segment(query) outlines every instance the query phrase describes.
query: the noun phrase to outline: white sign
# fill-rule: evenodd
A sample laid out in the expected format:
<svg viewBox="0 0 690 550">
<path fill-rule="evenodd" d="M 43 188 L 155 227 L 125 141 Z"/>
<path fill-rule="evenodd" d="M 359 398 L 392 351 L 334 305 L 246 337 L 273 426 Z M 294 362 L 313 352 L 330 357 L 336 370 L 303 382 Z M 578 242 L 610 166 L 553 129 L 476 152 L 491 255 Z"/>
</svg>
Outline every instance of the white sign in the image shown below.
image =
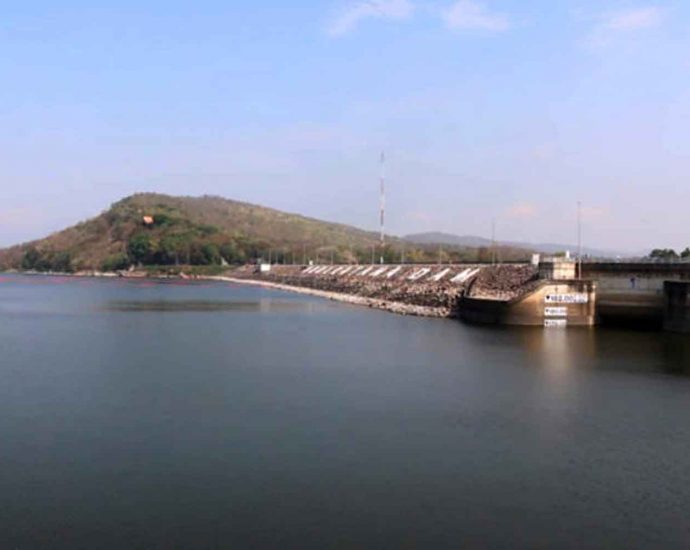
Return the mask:
<svg viewBox="0 0 690 550">
<path fill-rule="evenodd" d="M 563 328 L 567 327 L 567 320 L 565 319 L 545 319 L 544 322 L 544 327 L 547 328 Z"/>
<path fill-rule="evenodd" d="M 588 295 L 585 293 L 575 293 L 571 294 L 547 294 L 545 297 L 545 303 L 570 304 L 581 304 L 588 303 Z"/>
<path fill-rule="evenodd" d="M 567 317 L 567 307 L 544 307 L 544 315 L 547 317 Z"/>
</svg>

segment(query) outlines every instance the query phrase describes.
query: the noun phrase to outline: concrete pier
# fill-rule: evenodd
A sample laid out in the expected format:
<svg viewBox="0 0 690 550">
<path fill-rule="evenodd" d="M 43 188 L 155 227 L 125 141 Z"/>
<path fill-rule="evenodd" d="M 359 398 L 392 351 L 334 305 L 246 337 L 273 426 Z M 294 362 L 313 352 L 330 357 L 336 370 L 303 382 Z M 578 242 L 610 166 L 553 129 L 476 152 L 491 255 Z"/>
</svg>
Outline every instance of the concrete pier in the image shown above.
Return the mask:
<svg viewBox="0 0 690 550">
<path fill-rule="evenodd" d="M 671 332 L 690 333 L 690 302 L 687 297 L 690 291 L 690 282 L 670 281 L 664 282 L 664 302 L 663 329 Z"/>
<path fill-rule="evenodd" d="M 664 323 L 665 309 L 665 283 L 690 281 L 690 263 L 611 262 L 583 263 L 583 276 L 598 283 L 598 312 L 603 324 L 620 324 L 661 329 Z"/>
</svg>

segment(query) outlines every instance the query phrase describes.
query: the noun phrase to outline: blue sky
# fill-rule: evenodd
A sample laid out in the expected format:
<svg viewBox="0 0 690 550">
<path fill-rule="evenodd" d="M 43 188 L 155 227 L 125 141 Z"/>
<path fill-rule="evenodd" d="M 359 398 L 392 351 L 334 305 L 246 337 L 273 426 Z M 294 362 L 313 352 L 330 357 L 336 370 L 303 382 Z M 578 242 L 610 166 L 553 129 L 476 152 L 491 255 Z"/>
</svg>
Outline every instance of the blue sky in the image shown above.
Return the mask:
<svg viewBox="0 0 690 550">
<path fill-rule="evenodd" d="M 638 251 L 652 246 L 690 246 L 690 26 L 690 4 L 681 0 L 646 1 L 450 0 L 289 1 L 97 2 L 65 1 L 2 2 L 0 12 L 0 246 L 37 237 L 98 213 L 113 201 L 138 190 L 180 194 L 215 194 L 369 228 L 377 226 L 378 159 L 381 149 L 388 155 L 388 229 L 397 234 L 431 230 L 487 235 L 495 217 L 499 239 L 574 242 L 577 200 L 583 203 L 586 245 Z"/>
</svg>

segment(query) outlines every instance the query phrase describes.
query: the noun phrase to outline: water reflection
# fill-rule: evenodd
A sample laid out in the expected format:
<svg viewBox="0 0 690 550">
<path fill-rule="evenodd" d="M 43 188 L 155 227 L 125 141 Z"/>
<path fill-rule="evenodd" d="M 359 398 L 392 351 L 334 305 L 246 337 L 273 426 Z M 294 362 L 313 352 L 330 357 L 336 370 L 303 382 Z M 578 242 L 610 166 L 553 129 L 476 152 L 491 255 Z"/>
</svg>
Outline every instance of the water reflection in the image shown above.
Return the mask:
<svg viewBox="0 0 690 550">
<path fill-rule="evenodd" d="M 567 377 L 567 373 L 574 370 L 591 369 L 613 370 L 631 372 L 658 372 L 677 375 L 690 375 L 690 338 L 686 335 L 652 331 L 637 330 L 601 327 L 544 330 L 540 328 L 517 329 L 518 340 L 531 365 L 543 369 L 555 379 Z"/>
<path fill-rule="evenodd" d="M 264 312 L 299 311 L 311 308 L 309 304 L 297 302 L 278 301 L 270 299 L 262 299 L 254 301 L 229 301 L 207 300 L 111 300 L 104 305 L 103 310 L 107 311 L 130 312 L 203 312 L 225 311 L 240 312 Z"/>
<path fill-rule="evenodd" d="M 661 354 L 666 372 L 671 374 L 686 375 L 690 375 L 690 336 L 682 334 L 665 334 L 661 340 Z"/>
<path fill-rule="evenodd" d="M 607 548 L 688 548 L 687 504 L 690 500 L 687 454 L 690 424 L 684 422 L 690 379 L 663 373 L 688 374 L 690 337 L 599 328 L 554 330 L 469 326 L 455 321 L 398 316 L 287 293 L 242 287 L 96 281 L 33 285 L 18 277 L 16 284 L 0 283 L 0 316 L 0 439 L 3 445 L 3 484 L 0 496 L 2 548 L 99 548 L 174 548 L 223 547 L 548 548 L 594 547 Z"/>
</svg>

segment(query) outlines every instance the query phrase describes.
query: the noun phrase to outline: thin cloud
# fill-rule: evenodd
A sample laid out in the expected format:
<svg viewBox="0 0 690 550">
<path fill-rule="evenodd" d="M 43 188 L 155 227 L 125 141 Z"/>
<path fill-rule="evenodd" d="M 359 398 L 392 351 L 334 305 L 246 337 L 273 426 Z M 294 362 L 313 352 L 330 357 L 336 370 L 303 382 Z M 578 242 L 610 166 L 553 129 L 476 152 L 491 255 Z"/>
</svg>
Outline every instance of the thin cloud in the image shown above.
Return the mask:
<svg viewBox="0 0 690 550">
<path fill-rule="evenodd" d="M 610 215 L 610 213 L 608 209 L 604 207 L 593 206 L 589 206 L 583 205 L 581 209 L 581 216 L 583 221 L 592 221 L 600 219 Z"/>
<path fill-rule="evenodd" d="M 327 34 L 335 37 L 344 35 L 354 30 L 361 21 L 368 19 L 401 20 L 409 19 L 414 11 L 414 6 L 410 0 L 367 0 L 358 2 L 352 4 L 341 13 L 331 24 L 327 30 Z"/>
<path fill-rule="evenodd" d="M 521 220 L 525 220 L 535 218 L 538 212 L 536 205 L 529 203 L 521 202 L 511 205 L 506 211 L 506 217 L 512 219 Z"/>
<path fill-rule="evenodd" d="M 637 32 L 658 27 L 663 22 L 664 14 L 661 8 L 654 6 L 645 6 L 621 11 L 611 12 L 601 15 L 598 19 L 598 23 L 585 41 L 586 45 L 595 48 L 609 44 L 610 42 L 619 37 L 634 35 Z"/>
<path fill-rule="evenodd" d="M 457 30 L 478 30 L 494 32 L 500 32 L 508 30 L 511 25 L 509 18 L 503 14 L 491 12 L 482 4 L 471 0 L 459 0 L 443 12 L 443 18 L 446 24 L 450 29 Z"/>
<path fill-rule="evenodd" d="M 410 218 L 416 221 L 425 223 L 429 223 L 435 220 L 436 217 L 430 212 L 421 210 L 417 211 L 414 211 L 409 214 Z"/>
<path fill-rule="evenodd" d="M 617 32 L 626 32 L 655 27 L 661 23 L 662 19 L 662 12 L 660 8 L 656 7 L 646 7 L 617 12 L 609 15 L 604 23 L 603 28 Z"/>
<path fill-rule="evenodd" d="M 32 227 L 37 221 L 41 219 L 42 213 L 28 207 L 19 207 L 17 208 L 12 208 L 0 211 L 0 225 L 9 228 L 23 228 Z"/>
</svg>

